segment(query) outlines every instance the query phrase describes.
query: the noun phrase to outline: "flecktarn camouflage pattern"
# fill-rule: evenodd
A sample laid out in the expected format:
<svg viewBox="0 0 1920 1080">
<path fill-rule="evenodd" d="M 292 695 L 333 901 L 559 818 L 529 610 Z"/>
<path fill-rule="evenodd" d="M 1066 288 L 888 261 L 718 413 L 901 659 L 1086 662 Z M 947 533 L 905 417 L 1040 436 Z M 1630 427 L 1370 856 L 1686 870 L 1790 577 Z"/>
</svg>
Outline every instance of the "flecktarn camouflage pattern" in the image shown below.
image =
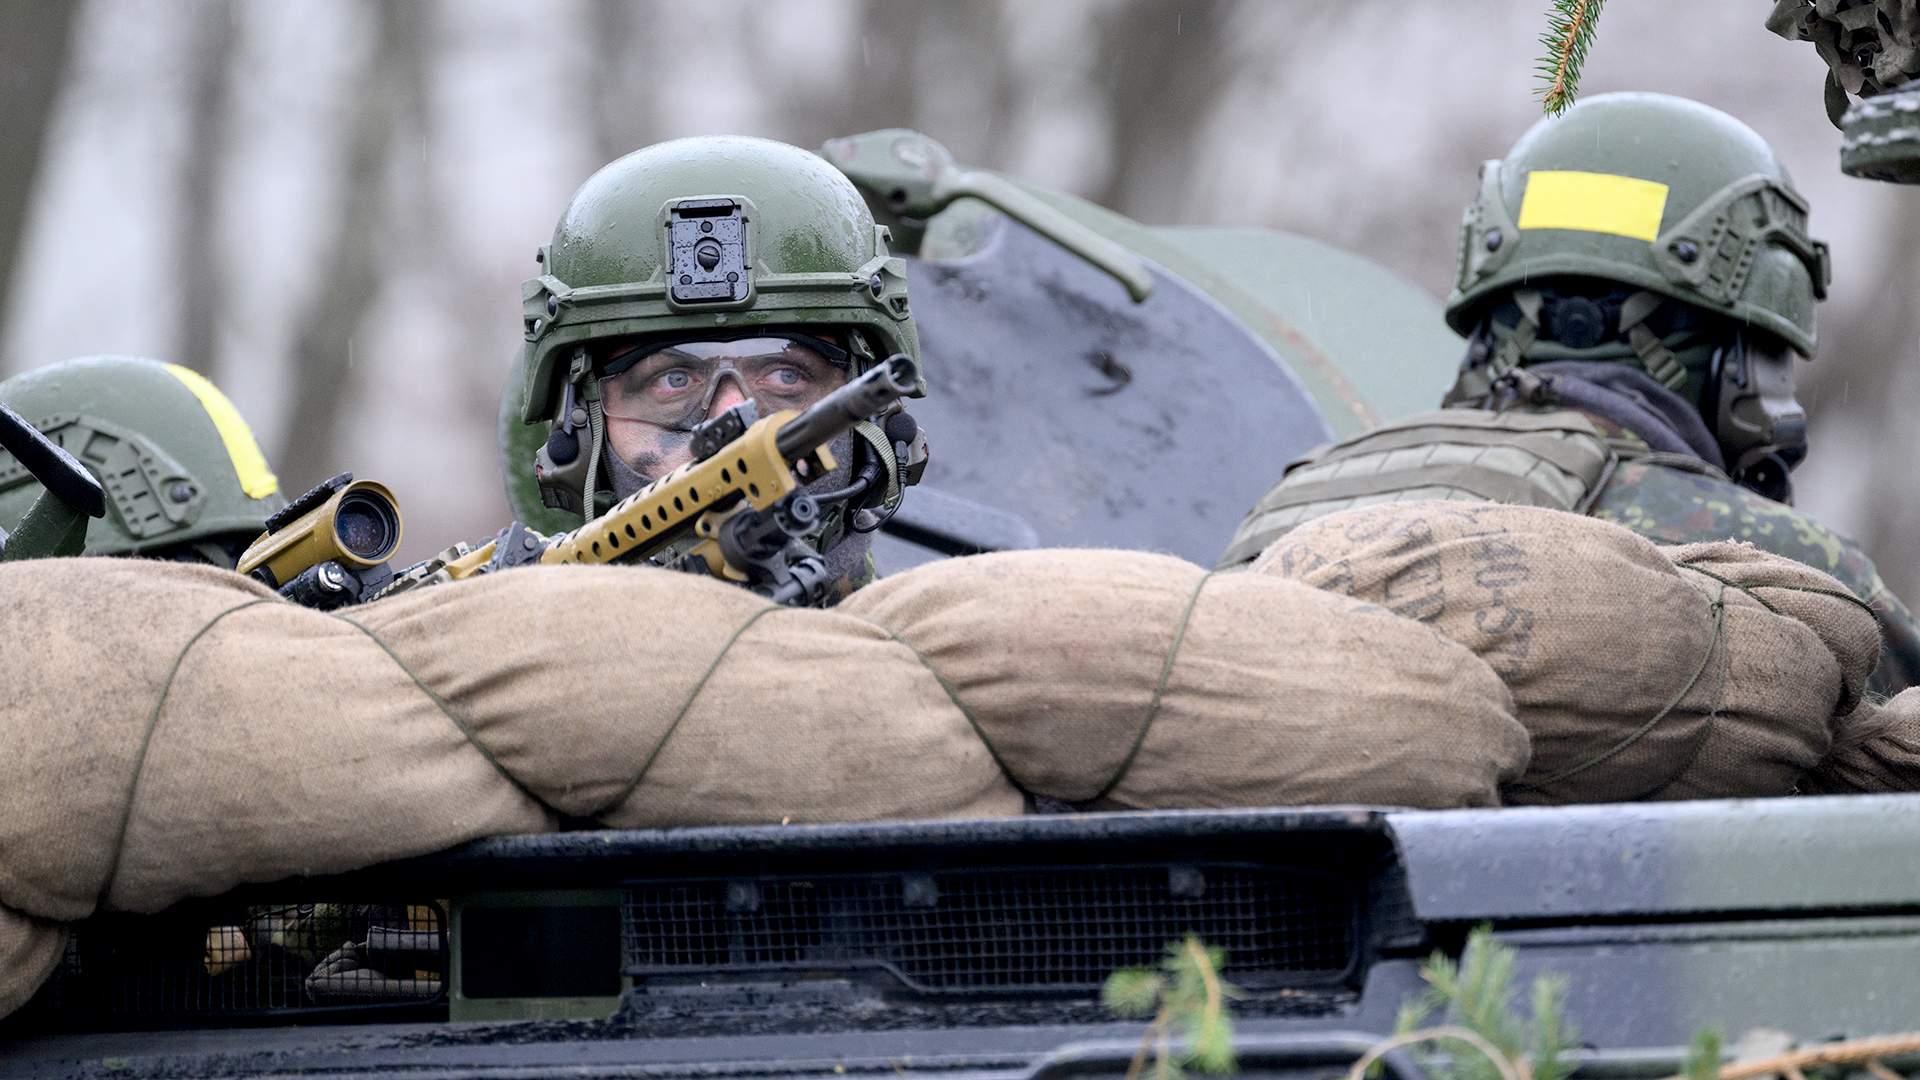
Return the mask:
<svg viewBox="0 0 1920 1080">
<path fill-rule="evenodd" d="M 1795 508 L 1772 501 L 1717 477 L 1646 462 L 1626 461 L 1621 464 L 1589 512 L 1663 544 L 1684 544 L 1723 539 L 1739 540 L 1813 566 L 1837 578 L 1872 607 L 1881 622 L 1885 640 L 1881 663 L 1874 676 L 1873 689 L 1889 694 L 1920 682 L 1920 626 L 1904 603 L 1889 591 L 1871 560 L 1852 542 Z"/>
<path fill-rule="evenodd" d="M 1856 545 L 1795 508 L 1765 498 L 1738 485 L 1704 463 L 1651 453 L 1645 444 L 1619 426 L 1574 410 L 1520 409 L 1501 412 L 1456 408 L 1415 416 L 1313 452 L 1259 501 L 1240 527 L 1219 563 L 1221 568 L 1243 567 L 1295 526 L 1358 505 L 1407 500 L 1460 499 L 1530 505 L 1579 512 L 1617 523 L 1663 545 L 1737 539 L 1830 573 L 1871 606 L 1881 622 L 1886 644 L 1871 689 L 1890 694 L 1920 682 L 1920 623 L 1886 587 L 1873 564 Z"/>
</svg>

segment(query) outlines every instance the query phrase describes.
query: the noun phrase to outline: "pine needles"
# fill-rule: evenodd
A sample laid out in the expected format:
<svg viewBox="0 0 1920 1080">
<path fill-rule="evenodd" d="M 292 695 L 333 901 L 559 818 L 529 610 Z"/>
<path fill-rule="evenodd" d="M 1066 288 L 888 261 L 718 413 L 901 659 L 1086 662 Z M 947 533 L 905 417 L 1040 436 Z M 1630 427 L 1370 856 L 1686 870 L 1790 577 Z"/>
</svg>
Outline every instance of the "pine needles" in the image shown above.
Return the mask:
<svg viewBox="0 0 1920 1080">
<path fill-rule="evenodd" d="M 1716 1030 L 1704 1030 L 1697 1033 L 1691 1045 L 1681 1075 L 1688 1080 L 1718 1080 L 1722 1065 L 1722 1053 L 1721 1038 Z"/>
<path fill-rule="evenodd" d="M 1539 39 L 1546 52 L 1536 66 L 1541 85 L 1540 93 L 1545 113 L 1557 116 L 1571 106 L 1576 98 L 1582 69 L 1593 39 L 1597 22 L 1604 0 L 1552 0 L 1547 32 Z"/>
<path fill-rule="evenodd" d="M 1379 1080 L 1385 1055 L 1406 1047 L 1423 1073 L 1437 1080 L 1571 1080 L 1575 1065 L 1569 1058 L 1580 1042 L 1565 1014 L 1567 979 L 1551 972 L 1534 977 L 1523 1020 L 1515 984 L 1516 954 L 1483 925 L 1470 932 L 1458 963 L 1438 951 L 1420 968 L 1427 990 L 1401 1007 L 1394 1035 L 1373 1046 L 1352 1065 L 1344 1080 Z M 1126 1074 L 1128 1080 L 1180 1080 L 1188 1069 L 1224 1076 L 1237 1070 L 1228 1002 L 1242 994 L 1219 977 L 1225 954 L 1190 936 L 1169 946 L 1158 967 L 1116 970 L 1102 987 L 1102 1003 L 1119 1016 L 1153 1018 Z M 1665 1080 L 1760 1080 L 1860 1076 L 1862 1071 L 1813 1072 L 1833 1066 L 1854 1065 L 1878 1080 L 1905 1080 L 1882 1061 L 1920 1054 L 1920 1032 L 1855 1039 L 1723 1065 L 1722 1039 L 1715 1030 L 1701 1030 L 1693 1039 L 1680 1073 Z"/>
<path fill-rule="evenodd" d="M 1556 975 L 1537 976 L 1530 990 L 1531 1024 L 1522 1023 L 1515 1006 L 1514 951 L 1495 942 L 1488 927 L 1471 932 L 1458 964 L 1436 952 L 1421 969 L 1429 989 L 1401 1009 L 1394 1037 L 1373 1048 L 1348 1074 L 1354 1080 L 1369 1074 L 1378 1058 L 1391 1049 L 1424 1045 L 1441 1049 L 1446 1058 L 1421 1055 L 1428 1074 L 1447 1080 L 1568 1080 L 1572 1066 L 1562 1058 L 1578 1039 L 1564 1014 L 1565 979 Z"/>
<path fill-rule="evenodd" d="M 1113 973 L 1103 986 L 1102 1001 L 1110 1011 L 1125 1017 L 1154 1016 L 1127 1073 L 1128 1080 L 1145 1076 L 1150 1054 L 1154 1080 L 1176 1080 L 1187 1066 L 1208 1074 L 1224 1075 L 1234 1073 L 1233 1030 L 1226 1003 L 1239 992 L 1219 976 L 1225 953 L 1205 946 L 1191 935 L 1181 942 L 1169 945 L 1159 968 L 1124 969 Z M 1185 1047 L 1176 1053 L 1170 1042 L 1176 1028 L 1184 1040 Z"/>
</svg>

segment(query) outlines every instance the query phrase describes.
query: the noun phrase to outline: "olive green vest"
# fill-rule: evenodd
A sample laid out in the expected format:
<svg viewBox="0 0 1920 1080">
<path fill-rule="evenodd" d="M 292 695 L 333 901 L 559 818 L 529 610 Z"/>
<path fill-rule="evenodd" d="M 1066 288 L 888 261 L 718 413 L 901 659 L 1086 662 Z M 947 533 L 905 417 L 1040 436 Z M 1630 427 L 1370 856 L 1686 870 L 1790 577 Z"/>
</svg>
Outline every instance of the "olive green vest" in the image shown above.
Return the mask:
<svg viewBox="0 0 1920 1080">
<path fill-rule="evenodd" d="M 1634 439 L 1610 439 L 1587 415 L 1571 410 L 1495 412 L 1468 408 L 1453 408 L 1418 414 L 1317 449 L 1290 465 L 1282 480 L 1261 499 L 1243 521 L 1218 566 L 1223 569 L 1251 562 L 1274 540 L 1305 521 L 1350 508 L 1384 502 L 1427 500 L 1464 500 L 1538 506 L 1585 514 L 1621 458 L 1648 456 L 1647 447 Z"/>
</svg>

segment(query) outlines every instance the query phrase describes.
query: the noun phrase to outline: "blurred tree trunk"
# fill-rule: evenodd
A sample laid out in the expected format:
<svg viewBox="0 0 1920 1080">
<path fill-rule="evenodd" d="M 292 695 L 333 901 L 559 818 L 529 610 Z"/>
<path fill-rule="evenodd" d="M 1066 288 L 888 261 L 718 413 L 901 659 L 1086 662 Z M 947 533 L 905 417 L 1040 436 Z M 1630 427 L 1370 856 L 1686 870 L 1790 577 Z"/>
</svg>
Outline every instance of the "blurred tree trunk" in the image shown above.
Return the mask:
<svg viewBox="0 0 1920 1080">
<path fill-rule="evenodd" d="M 808 128 L 801 135 L 814 145 L 830 137 L 883 128 L 912 126 L 919 111 L 920 54 L 938 5 L 922 0 L 867 0 L 858 21 L 860 40 L 850 75 L 836 87 L 838 100 L 824 103 L 828 108 L 809 110 L 805 116 L 794 116 Z M 790 54 L 792 43 L 764 42 L 763 65 L 782 53 Z M 828 116 L 840 120 L 848 130 L 828 132 L 820 129 Z"/>
<path fill-rule="evenodd" d="M 356 339 L 378 293 L 378 253 L 392 244 L 385 234 L 388 174 L 399 120 L 418 108 L 405 97 L 421 93 L 423 5 L 373 2 L 375 47 L 350 112 L 341 179 L 341 208 L 321 254 L 317 289 L 296 324 L 293 342 L 293 398 L 288 432 L 275 463 L 295 491 L 335 471 L 339 463 L 338 441 L 344 405 L 354 397 Z"/>
<path fill-rule="evenodd" d="M 199 6 L 199 26 L 189 54 L 190 83 L 177 248 L 180 254 L 177 276 L 181 306 L 179 339 L 172 360 L 210 375 L 216 375 L 220 299 L 226 292 L 226 270 L 217 241 L 220 171 L 227 154 L 231 113 L 230 86 L 238 10 L 229 0 Z"/>
<path fill-rule="evenodd" d="M 1018 90 L 1011 77 L 1002 40 L 1005 18 L 1000 5 L 986 2 L 948 3 L 935 0 L 865 0 L 855 20 L 858 35 L 844 77 L 826 83 L 793 76 L 780 82 L 779 74 L 799 71 L 792 61 L 794 43 L 762 35 L 754 40 L 754 51 L 781 138 L 814 150 L 827 139 L 890 127 L 919 128 L 948 147 L 964 165 L 991 166 L 1006 158 L 993 141 L 1010 133 Z M 929 71 L 966 72 L 965 84 L 941 83 L 936 95 L 927 93 Z"/>
<path fill-rule="evenodd" d="M 585 23 L 591 36 L 587 104 L 595 157 L 594 168 L 647 144 L 655 132 L 654 98 L 642 81 L 657 69 L 639 59 L 647 52 L 639 37 L 640 16 L 649 10 L 628 2 L 599 2 L 590 4 L 591 18 Z"/>
<path fill-rule="evenodd" d="M 407 186 L 397 222 L 381 245 L 392 249 L 396 244 L 431 270 L 445 313 L 441 347 L 430 357 L 421 358 L 437 375 L 456 411 L 487 418 L 495 417 L 502 391 L 499 361 L 474 364 L 474 358 L 497 355 L 500 327 L 518 328 L 517 306 L 511 305 L 516 293 L 501 294 L 484 267 L 475 264 L 454 241 L 459 226 L 450 219 L 445 192 L 474 182 L 474 177 L 457 171 L 447 175 L 440 167 L 443 156 L 431 150 L 439 134 L 432 90 L 432 57 L 454 36 L 468 0 L 438 0 L 414 28 L 418 39 L 428 44 L 420 62 L 411 65 L 411 82 L 395 107 L 402 112 L 402 134 L 421 147 L 421 165 L 413 182 Z M 491 424 L 481 427 L 478 440 L 489 447 L 493 441 Z M 529 274 L 538 269 L 528 249 L 523 266 Z M 595 3 L 594 11 L 628 7 L 624 4 Z M 471 437 L 468 431 L 450 435 L 457 439 Z"/>
<path fill-rule="evenodd" d="M 784 85 L 769 81 L 767 97 L 782 138 L 813 150 L 828 138 L 881 128 L 913 126 L 917 114 L 920 49 L 936 7 L 981 8 L 986 4 L 936 4 L 920 0 L 865 0 L 855 20 L 858 36 L 844 78 L 810 86 L 803 83 Z M 771 40 L 763 33 L 752 38 L 752 54 L 760 71 L 776 76 L 806 60 L 796 55 L 792 41 Z"/>
<path fill-rule="evenodd" d="M 1204 123 L 1234 76 L 1229 28 L 1239 5 L 1225 0 L 1131 0 L 1104 15 L 1096 42 L 1100 57 L 1094 75 L 1108 82 L 1114 158 L 1106 185 L 1094 198 L 1103 205 L 1146 220 L 1167 221 L 1185 218 L 1176 203 L 1178 193 L 1189 184 Z"/>
<path fill-rule="evenodd" d="M 924 69 L 966 71 L 968 82 L 976 85 L 961 107 L 969 110 L 963 121 L 954 114 L 951 84 L 942 84 L 940 99 L 920 99 L 908 124 L 940 129 L 926 132 L 950 148 L 962 164 L 981 168 L 1005 163 L 1011 155 L 1003 143 L 1012 133 L 1012 121 L 1019 94 L 1007 57 L 1006 16 L 1000 5 L 981 3 L 934 3 L 927 5 L 925 26 L 919 31 L 922 43 L 908 78 L 915 86 L 924 79 Z"/>
<path fill-rule="evenodd" d="M 0 319 L 3 315 L 19 264 L 35 186 L 56 101 L 69 67 L 78 3 L 44 3 L 39 0 L 0 0 L 0 102 L 0 174 Z"/>
</svg>

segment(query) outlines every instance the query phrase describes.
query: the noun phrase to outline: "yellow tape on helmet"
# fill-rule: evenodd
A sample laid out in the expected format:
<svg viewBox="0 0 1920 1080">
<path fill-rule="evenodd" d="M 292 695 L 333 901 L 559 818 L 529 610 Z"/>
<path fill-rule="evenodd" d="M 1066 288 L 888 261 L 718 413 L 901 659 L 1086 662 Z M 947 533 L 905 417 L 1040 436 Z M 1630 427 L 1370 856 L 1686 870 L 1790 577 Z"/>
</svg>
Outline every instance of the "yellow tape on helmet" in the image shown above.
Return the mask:
<svg viewBox="0 0 1920 1080">
<path fill-rule="evenodd" d="M 1562 229 L 1616 235 L 1651 242 L 1658 238 L 1669 191 L 1666 184 L 1625 176 L 1577 171 L 1536 171 L 1529 174 L 1516 224 L 1519 229 Z"/>
<path fill-rule="evenodd" d="M 241 488 L 249 498 L 260 499 L 274 494 L 279 490 L 276 476 L 272 473 L 250 428 L 235 406 L 216 386 L 192 369 L 168 363 L 165 368 L 195 395 L 218 431 L 234 467 Z"/>
</svg>

